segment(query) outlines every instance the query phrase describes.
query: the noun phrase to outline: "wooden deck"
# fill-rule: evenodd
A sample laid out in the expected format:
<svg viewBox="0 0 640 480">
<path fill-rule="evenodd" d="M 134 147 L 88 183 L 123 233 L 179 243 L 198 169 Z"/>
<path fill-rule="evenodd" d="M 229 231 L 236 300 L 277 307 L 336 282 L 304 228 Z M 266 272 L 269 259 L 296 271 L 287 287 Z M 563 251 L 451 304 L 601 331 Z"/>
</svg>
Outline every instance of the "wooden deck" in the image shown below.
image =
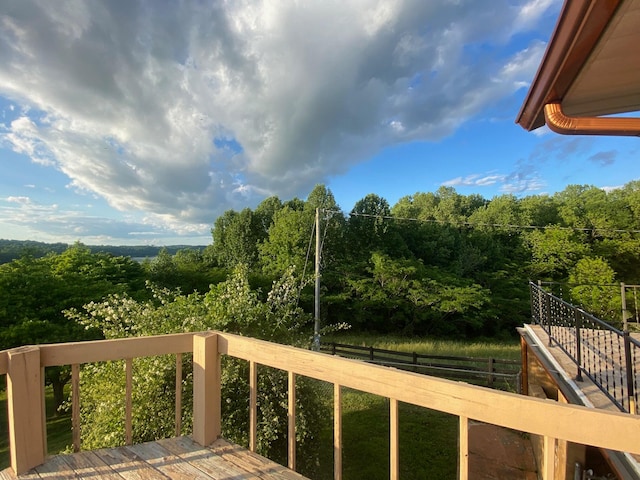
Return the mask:
<svg viewBox="0 0 640 480">
<path fill-rule="evenodd" d="M 278 464 L 220 438 L 209 447 L 201 447 L 189 437 L 176 437 L 137 445 L 54 456 L 47 459 L 46 463 L 24 474 L 17 477 L 10 468 L 0 472 L 0 480 L 70 479 L 82 478 L 119 480 L 126 479 L 202 479 L 235 480 L 261 479 L 266 480 L 306 480 L 303 476 Z"/>
</svg>

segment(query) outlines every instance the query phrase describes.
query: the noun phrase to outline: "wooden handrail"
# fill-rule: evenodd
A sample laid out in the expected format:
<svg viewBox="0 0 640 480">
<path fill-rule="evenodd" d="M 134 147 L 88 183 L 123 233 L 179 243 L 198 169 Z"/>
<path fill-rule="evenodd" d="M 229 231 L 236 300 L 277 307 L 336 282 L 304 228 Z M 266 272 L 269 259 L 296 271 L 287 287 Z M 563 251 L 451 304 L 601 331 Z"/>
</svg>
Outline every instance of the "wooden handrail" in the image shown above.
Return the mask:
<svg viewBox="0 0 640 480">
<path fill-rule="evenodd" d="M 295 405 L 295 375 L 331 382 L 334 386 L 334 412 L 340 413 L 340 388 L 347 387 L 389 398 L 391 407 L 391 447 L 390 459 L 392 472 L 397 469 L 397 423 L 397 402 L 403 402 L 459 416 L 461 434 L 466 435 L 468 420 L 475 420 L 543 436 L 550 450 L 558 439 L 640 455 L 640 444 L 637 440 L 637 433 L 640 429 L 640 417 L 626 414 L 558 403 L 388 368 L 324 354 L 220 332 L 206 332 L 67 344 L 44 345 L 0 352 L 0 373 L 7 373 L 9 378 L 8 402 L 21 411 L 12 411 L 10 421 L 15 434 L 28 424 L 37 440 L 40 434 L 34 418 L 44 417 L 39 401 L 21 403 L 20 397 L 32 393 L 38 384 L 42 396 L 42 378 L 29 375 L 45 366 L 75 364 L 176 353 L 193 352 L 194 374 L 194 439 L 204 445 L 211 443 L 220 433 L 220 355 L 230 355 L 250 362 L 253 389 L 257 388 L 257 365 L 264 365 L 288 372 L 290 383 L 290 405 Z M 12 465 L 18 473 L 34 466 L 43 459 L 42 441 L 30 442 L 14 434 L 11 445 Z M 464 437 L 460 443 L 461 478 L 466 478 L 468 441 Z M 341 467 L 342 433 L 337 430 L 334 435 L 335 467 Z M 341 430 L 341 420 L 335 419 L 335 427 Z M 608 428 L 593 428 L 594 425 L 606 425 Z M 295 416 L 295 410 L 290 407 L 290 415 Z"/>
</svg>

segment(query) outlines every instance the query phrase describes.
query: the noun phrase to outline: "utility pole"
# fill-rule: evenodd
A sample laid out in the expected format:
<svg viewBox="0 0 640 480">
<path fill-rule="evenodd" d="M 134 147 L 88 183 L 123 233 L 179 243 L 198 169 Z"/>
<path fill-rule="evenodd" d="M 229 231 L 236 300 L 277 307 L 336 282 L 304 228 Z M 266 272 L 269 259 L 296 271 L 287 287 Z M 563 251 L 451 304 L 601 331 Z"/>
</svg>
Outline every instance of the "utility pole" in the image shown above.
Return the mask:
<svg viewBox="0 0 640 480">
<path fill-rule="evenodd" d="M 320 351 L 320 271 L 321 244 L 320 239 L 320 209 L 316 207 L 316 225 L 315 229 L 316 237 L 315 260 L 315 314 L 313 344 L 313 350 Z"/>
</svg>

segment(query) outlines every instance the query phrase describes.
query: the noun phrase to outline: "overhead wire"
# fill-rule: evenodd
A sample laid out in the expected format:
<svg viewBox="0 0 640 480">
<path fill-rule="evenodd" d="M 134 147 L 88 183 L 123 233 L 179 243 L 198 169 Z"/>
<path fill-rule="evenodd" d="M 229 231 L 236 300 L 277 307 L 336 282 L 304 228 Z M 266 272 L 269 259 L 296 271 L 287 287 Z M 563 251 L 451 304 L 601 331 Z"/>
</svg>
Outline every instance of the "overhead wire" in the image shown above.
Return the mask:
<svg viewBox="0 0 640 480">
<path fill-rule="evenodd" d="M 342 211 L 333 210 L 328 212 L 342 214 L 343 216 L 375 218 L 378 219 L 400 221 L 410 221 L 420 223 L 430 223 L 458 227 L 462 226 L 473 227 L 481 227 L 504 228 L 530 230 L 542 229 L 569 230 L 573 231 L 588 232 L 594 231 L 612 233 L 640 233 L 640 230 L 613 229 L 609 229 L 594 227 L 568 227 L 553 225 L 529 225 L 507 224 L 495 223 L 473 222 L 464 221 L 458 222 L 446 220 L 428 219 L 424 219 L 409 217 L 399 217 L 391 215 L 382 215 L 351 212 L 347 213 Z"/>
</svg>

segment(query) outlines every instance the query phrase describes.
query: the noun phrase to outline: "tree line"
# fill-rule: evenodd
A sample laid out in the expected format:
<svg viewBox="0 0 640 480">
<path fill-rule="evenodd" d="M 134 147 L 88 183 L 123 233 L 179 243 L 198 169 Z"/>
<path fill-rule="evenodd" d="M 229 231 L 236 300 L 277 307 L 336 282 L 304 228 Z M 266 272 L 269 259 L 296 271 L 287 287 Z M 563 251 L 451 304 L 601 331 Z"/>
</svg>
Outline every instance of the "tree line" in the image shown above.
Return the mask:
<svg viewBox="0 0 640 480">
<path fill-rule="evenodd" d="M 403 197 L 393 206 L 377 194 L 368 194 L 345 213 L 325 186 L 317 185 L 305 200 L 268 197 L 254 209 L 224 212 L 212 225 L 212 243 L 205 248 L 161 249 L 154 258 L 138 262 L 127 256 L 97 251 L 79 243 L 46 253 L 27 248 L 11 261 L 0 265 L 0 349 L 27 344 L 110 338 L 213 329 L 238 333 L 276 342 L 307 346 L 311 341 L 316 210 L 319 214 L 321 253 L 321 322 L 326 330 L 350 327 L 357 331 L 464 338 L 483 337 L 503 338 L 514 335 L 515 327 L 529 320 L 528 280 L 567 283 L 565 296 L 597 315 L 614 322 L 620 320 L 620 290 L 606 286 L 621 282 L 640 284 L 640 182 L 636 181 L 609 192 L 590 186 L 573 185 L 553 195 L 518 197 L 506 194 L 487 200 L 478 195 L 462 195 L 447 187 Z M 82 376 L 83 406 L 83 441 L 88 448 L 117 444 L 122 432 L 120 396 L 113 388 L 124 381 L 122 368 L 109 363 L 87 366 Z M 266 397 L 261 400 L 265 421 L 260 427 L 260 451 L 275 459 L 285 454 L 286 423 L 267 420 L 287 417 L 283 395 L 286 378 L 269 371 L 261 379 Z M 166 358 L 144 360 L 133 373 L 141 385 L 136 403 L 143 406 L 151 402 L 171 402 L 176 373 Z M 246 365 L 232 362 L 225 365 L 223 392 L 229 411 L 223 429 L 225 437 L 244 444 L 248 417 L 233 410 L 247 398 L 237 392 L 248 391 Z M 299 432 L 311 466 L 319 421 L 325 413 L 315 394 L 300 396 L 305 429 Z M 171 418 L 148 418 L 141 406 L 136 442 L 172 435 Z M 69 380 L 69 369 L 64 367 L 46 370 L 46 382 L 52 385 L 57 405 L 64 405 L 64 386 Z M 185 360 L 185 392 L 189 392 L 190 364 Z M 185 406 L 183 425 L 188 428 L 191 414 Z"/>
</svg>

